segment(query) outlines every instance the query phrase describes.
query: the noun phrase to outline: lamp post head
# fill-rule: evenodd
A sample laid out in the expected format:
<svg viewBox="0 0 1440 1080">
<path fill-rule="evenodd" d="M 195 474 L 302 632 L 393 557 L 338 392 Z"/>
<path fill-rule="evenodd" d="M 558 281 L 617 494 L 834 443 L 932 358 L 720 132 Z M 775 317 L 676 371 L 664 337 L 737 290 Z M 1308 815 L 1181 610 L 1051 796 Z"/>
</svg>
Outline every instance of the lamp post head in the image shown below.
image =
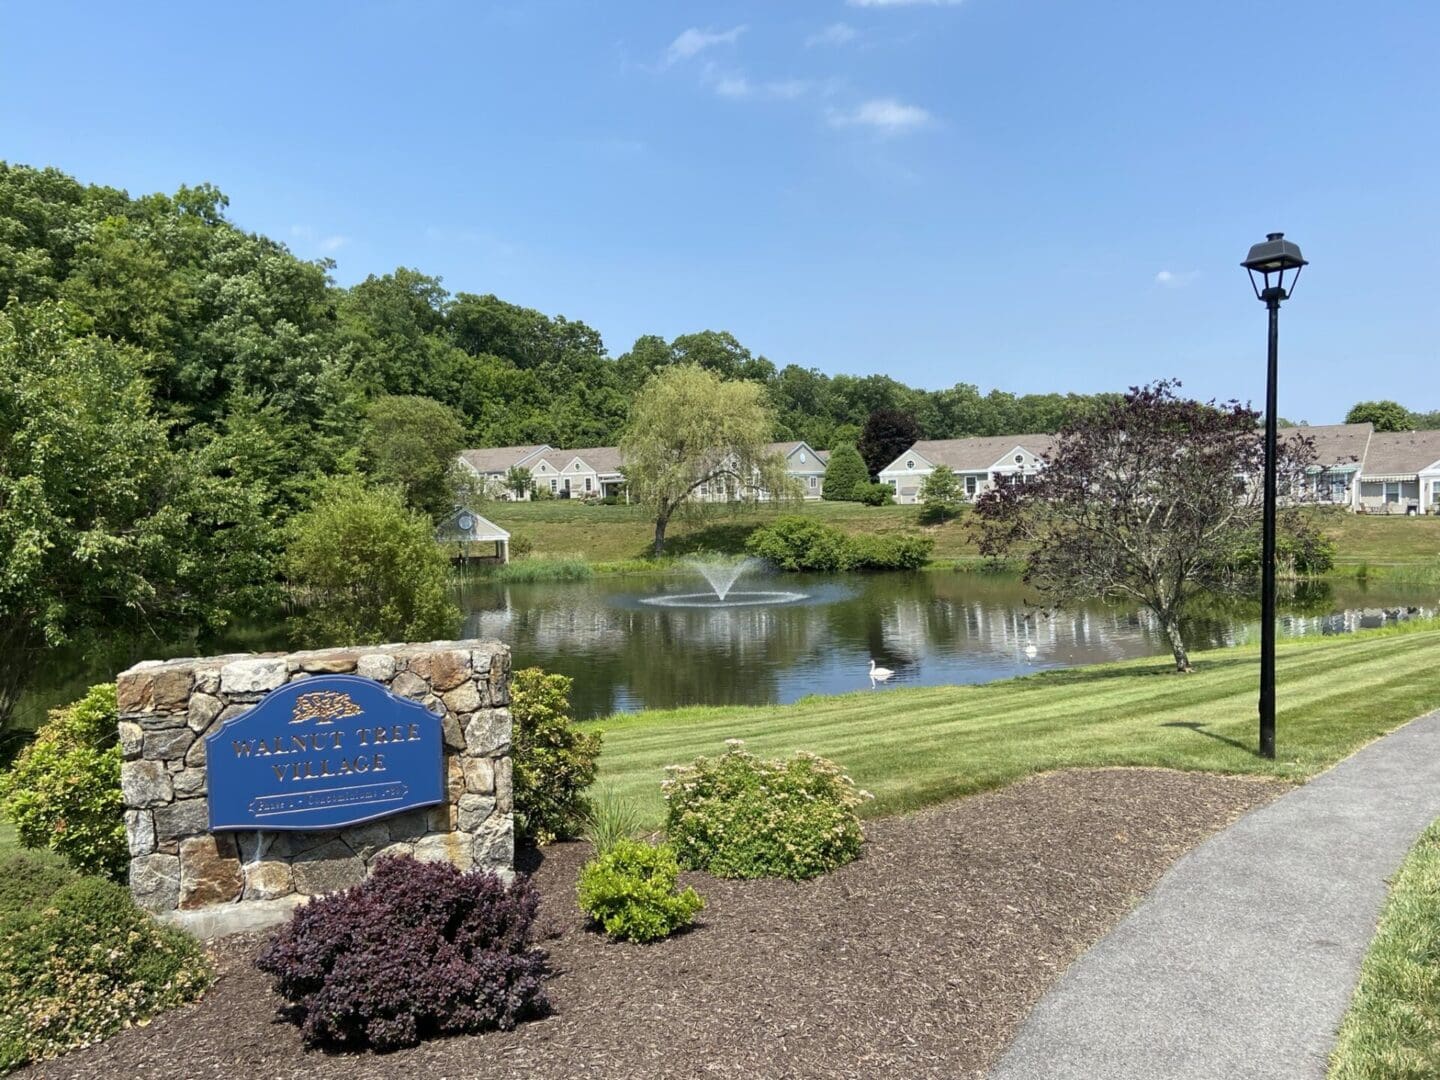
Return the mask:
<svg viewBox="0 0 1440 1080">
<path fill-rule="evenodd" d="M 1241 264 L 1249 273 L 1257 299 L 1274 304 L 1289 298 L 1292 293 L 1302 267 L 1309 262 L 1303 258 L 1298 245 L 1285 239 L 1283 232 L 1268 233 L 1266 240 L 1251 247 L 1247 257 Z"/>
</svg>

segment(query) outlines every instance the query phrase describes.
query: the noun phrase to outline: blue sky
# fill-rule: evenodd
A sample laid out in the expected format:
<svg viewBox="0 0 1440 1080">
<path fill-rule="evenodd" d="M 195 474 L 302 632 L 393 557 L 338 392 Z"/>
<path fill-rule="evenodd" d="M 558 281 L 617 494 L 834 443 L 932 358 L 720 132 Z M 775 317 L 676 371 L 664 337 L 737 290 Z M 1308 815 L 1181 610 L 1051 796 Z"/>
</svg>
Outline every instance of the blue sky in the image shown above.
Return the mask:
<svg viewBox="0 0 1440 1080">
<path fill-rule="evenodd" d="M 1440 408 L 1440 182 L 1440 6 L 1430 2 L 1302 3 L 1021 0 L 800 0 L 764 3 L 452 3 L 40 4 L 0 0 L 0 159 L 47 165 L 137 193 L 211 180 L 229 194 L 234 221 L 285 241 L 301 256 L 334 258 L 342 284 L 406 264 L 443 277 L 449 289 L 489 293 L 593 324 L 617 355 L 639 334 L 726 328 L 774 361 L 854 373 L 882 372 L 928 388 L 964 381 L 1018 392 L 1111 389 L 1172 375 L 1198 396 L 1263 397 L 1264 314 L 1237 265 L 1250 243 L 1282 228 L 1313 260 L 1282 319 L 1282 415 L 1333 422 L 1358 398 L 1393 397 L 1416 409 Z"/>
</svg>

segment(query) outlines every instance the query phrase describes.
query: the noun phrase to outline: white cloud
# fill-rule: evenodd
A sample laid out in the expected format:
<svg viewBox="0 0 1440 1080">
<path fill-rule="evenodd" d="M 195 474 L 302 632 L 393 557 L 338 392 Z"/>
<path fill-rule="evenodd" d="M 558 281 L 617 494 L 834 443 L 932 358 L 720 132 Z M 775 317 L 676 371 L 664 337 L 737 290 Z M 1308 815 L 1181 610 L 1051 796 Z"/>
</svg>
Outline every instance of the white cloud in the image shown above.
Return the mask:
<svg viewBox="0 0 1440 1080">
<path fill-rule="evenodd" d="M 955 6 L 963 2 L 963 0 L 847 0 L 848 4 L 853 7 L 872 8 L 925 5 L 930 6 Z"/>
<path fill-rule="evenodd" d="M 934 117 L 922 107 L 908 104 L 893 98 L 879 98 L 864 102 L 852 110 L 833 111 L 829 114 L 830 124 L 838 127 L 859 126 L 868 127 L 887 135 L 904 133 L 928 126 L 934 122 Z"/>
<path fill-rule="evenodd" d="M 734 44 L 747 28 L 743 24 L 724 31 L 717 31 L 692 27 L 685 30 L 672 41 L 666 50 L 665 61 L 667 66 L 689 59 L 714 46 L 724 44 Z"/>
<path fill-rule="evenodd" d="M 1168 288 L 1179 288 L 1188 285 L 1199 276 L 1199 271 L 1194 270 L 1188 271 L 1174 271 L 1163 269 L 1155 275 L 1155 281 L 1157 285 Z"/>
<path fill-rule="evenodd" d="M 751 85 L 744 75 L 727 75 L 715 79 L 712 85 L 716 93 L 723 97 L 736 98 L 749 97 L 753 91 Z"/>
<path fill-rule="evenodd" d="M 706 63 L 701 76 L 702 82 L 720 96 L 732 99 L 755 99 L 796 100 L 808 94 L 815 88 L 815 84 L 807 80 L 791 79 L 753 82 L 742 72 L 724 71 L 715 64 Z"/>
<path fill-rule="evenodd" d="M 805 43 L 807 47 L 822 46 L 842 46 L 852 41 L 860 34 L 855 28 L 844 22 L 837 22 L 829 25 L 809 36 Z"/>
</svg>

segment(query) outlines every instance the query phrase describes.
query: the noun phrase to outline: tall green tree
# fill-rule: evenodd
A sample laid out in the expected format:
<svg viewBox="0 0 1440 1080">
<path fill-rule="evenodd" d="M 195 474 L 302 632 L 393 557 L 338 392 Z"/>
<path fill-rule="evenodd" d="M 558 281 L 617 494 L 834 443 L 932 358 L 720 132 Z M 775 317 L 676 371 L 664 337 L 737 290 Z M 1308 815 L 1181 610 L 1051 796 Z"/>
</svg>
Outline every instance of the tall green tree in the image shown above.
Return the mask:
<svg viewBox="0 0 1440 1080">
<path fill-rule="evenodd" d="M 621 446 L 626 461 L 625 474 L 633 497 L 651 508 L 655 524 L 652 554 L 662 554 L 668 527 L 676 512 L 703 514 L 715 505 L 698 497 L 702 488 L 711 493 L 723 491 L 736 498 L 755 498 L 763 491 L 777 504 L 799 495 L 795 481 L 786 473 L 782 459 L 768 450 L 775 421 L 760 383 L 727 380 L 697 365 L 678 365 L 654 375 L 637 396 Z"/>
<path fill-rule="evenodd" d="M 242 598 L 240 586 L 254 571 L 255 537 L 245 519 L 254 504 L 231 500 L 239 488 L 227 477 L 203 474 L 202 463 L 169 447 L 165 422 L 154 416 L 149 387 L 141 372 L 146 359 L 134 349 L 77 332 L 74 313 L 53 302 L 26 305 L 12 302 L 0 314 L 0 724 L 6 722 L 43 650 L 95 634 L 225 620 Z"/>
<path fill-rule="evenodd" d="M 283 566 L 291 588 L 302 609 L 295 621 L 298 635 L 306 644 L 318 647 L 446 638 L 455 635 L 460 616 L 448 593 L 448 561 L 436 539 L 430 518 L 409 508 L 397 487 L 369 487 L 358 477 L 347 477 L 330 483 L 313 506 L 292 522 Z"/>
<path fill-rule="evenodd" d="M 832 449 L 826 468 L 822 493 L 825 500 L 836 501 L 855 501 L 858 497 L 857 489 L 869 483 L 869 475 L 864 461 L 856 447 L 848 443 L 838 445 Z"/>
<path fill-rule="evenodd" d="M 455 503 L 455 474 L 457 454 L 465 445 L 465 432 L 453 411 L 433 399 L 407 395 L 386 395 L 375 400 L 369 407 L 362 444 L 366 470 L 377 484 L 398 486 L 409 506 L 427 514 L 437 521 L 453 510 Z"/>
<path fill-rule="evenodd" d="M 1396 402 L 1388 400 L 1360 402 L 1353 406 L 1346 415 L 1345 422 L 1356 424 L 1370 422 L 1377 432 L 1395 432 L 1411 430 L 1413 426 L 1412 417 L 1408 409 Z"/>
</svg>

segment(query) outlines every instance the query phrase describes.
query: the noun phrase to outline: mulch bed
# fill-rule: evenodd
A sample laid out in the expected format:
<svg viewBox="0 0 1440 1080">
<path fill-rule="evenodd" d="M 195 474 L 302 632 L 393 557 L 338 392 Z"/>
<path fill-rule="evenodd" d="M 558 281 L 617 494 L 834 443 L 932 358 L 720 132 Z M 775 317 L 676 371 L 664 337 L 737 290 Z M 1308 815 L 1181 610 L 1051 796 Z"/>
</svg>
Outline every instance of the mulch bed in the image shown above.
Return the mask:
<svg viewBox="0 0 1440 1080">
<path fill-rule="evenodd" d="M 610 944 L 586 928 L 574 902 L 575 877 L 588 852 L 584 844 L 556 845 L 528 857 L 545 904 L 540 920 L 554 976 L 548 987 L 554 1014 L 510 1032 L 439 1040 L 387 1055 L 306 1052 L 294 1027 L 275 1018 L 278 999 L 252 963 L 263 936 L 236 936 L 214 948 L 220 979 L 202 1001 L 20 1075 L 60 1078 L 279 1078 L 646 1077 L 978 1077 L 1005 1046 L 1034 1002 L 1066 966 L 1130 908 L 1176 857 L 1215 830 L 1285 789 L 1276 783 L 1156 770 L 1107 769 L 1052 773 L 925 812 L 867 823 L 868 842 L 861 860 L 813 883 L 734 882 L 687 874 L 709 903 L 696 929 L 652 946 Z"/>
</svg>

